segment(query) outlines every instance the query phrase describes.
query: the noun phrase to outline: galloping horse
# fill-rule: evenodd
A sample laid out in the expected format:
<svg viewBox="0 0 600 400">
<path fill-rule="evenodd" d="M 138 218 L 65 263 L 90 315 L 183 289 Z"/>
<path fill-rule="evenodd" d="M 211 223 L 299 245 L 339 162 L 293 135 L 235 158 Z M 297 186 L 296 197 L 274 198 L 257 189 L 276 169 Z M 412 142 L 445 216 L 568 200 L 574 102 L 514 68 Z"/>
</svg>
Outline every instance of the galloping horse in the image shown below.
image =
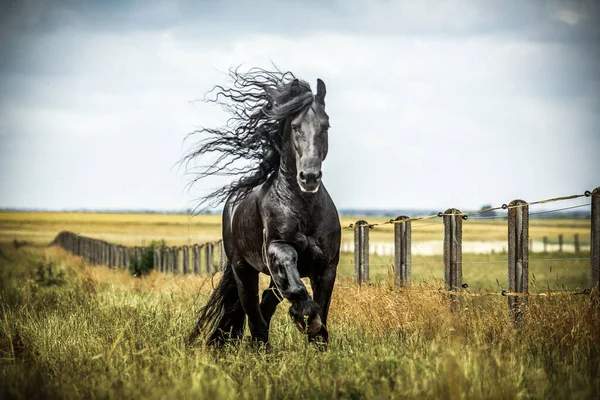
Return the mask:
<svg viewBox="0 0 600 400">
<path fill-rule="evenodd" d="M 221 345 L 228 339 L 238 339 L 243 335 L 246 315 L 253 341 L 268 343 L 270 320 L 283 296 L 292 303 L 288 314 L 311 342 L 328 343 L 327 319 L 339 258 L 341 231 L 337 210 L 322 182 L 321 166 L 327 155 L 329 118 L 325 110 L 326 87 L 322 80 L 317 79 L 317 92 L 314 96 L 308 83 L 295 78 L 292 73 L 271 72 L 260 69 L 252 69 L 244 74 L 231 69 L 232 87 L 216 86 L 215 102 L 224 106 L 233 115 L 226 127 L 218 129 L 204 128 L 198 131 L 210 136 L 183 160 L 187 161 L 212 153 L 217 154 L 216 161 L 204 169 L 200 177 L 220 174 L 243 175 L 233 183 L 212 193 L 204 199 L 225 201 L 222 222 L 223 244 L 228 259 L 220 282 L 199 314 L 199 319 L 188 340 L 191 344 L 200 334 L 205 334 L 207 345 Z M 258 283 L 260 272 L 271 276 L 269 288 L 264 291 L 259 303 Z M 251 161 L 249 169 L 232 168 L 233 163 L 240 160 Z M 314 300 L 309 294 L 302 280 L 303 276 L 310 279 Z"/>
</svg>

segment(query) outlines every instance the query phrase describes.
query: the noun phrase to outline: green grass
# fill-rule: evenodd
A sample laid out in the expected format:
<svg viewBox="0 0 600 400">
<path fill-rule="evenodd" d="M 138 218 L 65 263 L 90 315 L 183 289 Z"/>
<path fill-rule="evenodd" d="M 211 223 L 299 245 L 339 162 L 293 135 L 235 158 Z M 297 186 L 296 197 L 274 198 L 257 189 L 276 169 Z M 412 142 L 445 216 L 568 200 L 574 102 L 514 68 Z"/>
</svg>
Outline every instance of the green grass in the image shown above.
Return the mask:
<svg viewBox="0 0 600 400">
<path fill-rule="evenodd" d="M 255 349 L 246 341 L 216 352 L 197 345 L 188 349 L 182 341 L 193 325 L 195 313 L 210 293 L 211 281 L 199 276 L 171 276 L 155 273 L 139 280 L 125 272 L 90 266 L 58 249 L 0 246 L 0 398 L 193 398 L 260 399 L 285 398 L 594 398 L 600 390 L 600 309 L 586 296 L 531 297 L 522 328 L 518 329 L 511 324 L 504 298 L 465 298 L 459 311 L 451 313 L 447 297 L 428 291 L 438 284 L 419 281 L 414 290 L 401 292 L 384 283 L 357 288 L 348 278 L 339 277 L 334 293 L 329 324 L 331 342 L 328 351 L 320 352 L 308 344 L 286 316 L 286 304 L 280 306 L 273 320 L 270 351 Z M 52 275 L 38 272 L 52 266 Z"/>
</svg>

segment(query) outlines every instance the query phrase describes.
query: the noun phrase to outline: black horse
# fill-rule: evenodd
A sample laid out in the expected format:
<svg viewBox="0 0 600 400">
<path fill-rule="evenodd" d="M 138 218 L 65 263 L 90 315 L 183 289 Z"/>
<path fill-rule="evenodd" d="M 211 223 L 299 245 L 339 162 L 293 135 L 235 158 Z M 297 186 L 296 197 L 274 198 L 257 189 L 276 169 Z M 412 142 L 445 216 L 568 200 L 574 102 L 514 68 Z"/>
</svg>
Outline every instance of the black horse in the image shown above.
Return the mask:
<svg viewBox="0 0 600 400">
<path fill-rule="evenodd" d="M 221 280 L 205 306 L 201 309 L 198 322 L 188 338 L 190 343 L 204 332 L 208 345 L 222 344 L 228 339 L 238 339 L 243 335 L 246 314 L 253 341 L 268 343 L 270 319 L 284 297 L 291 302 L 289 314 L 300 330 L 308 335 L 309 342 L 328 343 L 327 319 L 339 258 L 341 231 L 337 210 L 322 182 L 321 166 L 328 153 L 329 118 L 325 110 L 325 84 L 318 78 L 316 96 L 312 93 L 309 84 L 295 78 L 293 74 L 252 69 L 244 74 L 232 69 L 233 85 L 229 88 L 216 86 L 215 102 L 224 106 L 233 115 L 225 128 L 197 130 L 210 136 L 183 160 L 189 161 L 199 156 L 216 153 L 216 161 L 202 170 L 199 177 L 222 174 L 243 175 L 233 183 L 219 189 L 203 200 L 225 200 L 222 223 L 224 248 L 228 259 Z M 258 284 L 260 272 L 271 276 L 270 285 L 259 302 Z M 241 170 L 232 166 L 239 160 L 251 160 L 249 169 Z M 313 292 L 313 301 L 302 281 L 301 277 L 309 277 Z"/>
</svg>

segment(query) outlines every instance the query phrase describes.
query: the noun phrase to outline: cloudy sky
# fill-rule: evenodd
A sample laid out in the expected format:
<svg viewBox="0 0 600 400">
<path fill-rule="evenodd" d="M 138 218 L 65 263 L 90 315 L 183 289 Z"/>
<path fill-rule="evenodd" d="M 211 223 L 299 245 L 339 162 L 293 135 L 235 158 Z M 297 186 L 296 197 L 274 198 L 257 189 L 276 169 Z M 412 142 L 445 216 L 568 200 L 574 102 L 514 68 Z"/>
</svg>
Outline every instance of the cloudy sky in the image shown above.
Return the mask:
<svg viewBox="0 0 600 400">
<path fill-rule="evenodd" d="M 331 118 L 330 153 L 324 165 L 324 182 L 339 208 L 446 208 L 475 209 L 485 203 L 498 205 L 519 197 L 531 201 L 589 190 L 600 185 L 600 7 L 598 1 L 381 1 L 367 0 L 321 1 L 190 1 L 172 2 L 0 1 L 0 207 L 55 209 L 183 209 L 194 205 L 194 198 L 224 181 L 206 181 L 188 190 L 185 185 L 192 178 L 175 165 L 192 143 L 183 139 L 198 126 L 220 126 L 226 119 L 220 108 L 197 101 L 215 84 L 227 83 L 225 72 L 234 65 L 270 67 L 271 62 L 316 86 L 317 77 L 327 84 L 327 110 Z"/>
</svg>

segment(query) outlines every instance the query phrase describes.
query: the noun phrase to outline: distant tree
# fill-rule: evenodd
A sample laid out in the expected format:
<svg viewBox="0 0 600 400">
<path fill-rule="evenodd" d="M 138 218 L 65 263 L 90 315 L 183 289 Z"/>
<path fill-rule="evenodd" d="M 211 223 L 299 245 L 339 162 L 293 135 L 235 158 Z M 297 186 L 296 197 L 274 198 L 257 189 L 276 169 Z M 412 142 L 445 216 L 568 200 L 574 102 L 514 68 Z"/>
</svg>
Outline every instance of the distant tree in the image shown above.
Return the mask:
<svg viewBox="0 0 600 400">
<path fill-rule="evenodd" d="M 479 216 L 484 217 L 493 217 L 497 216 L 497 215 L 496 211 L 489 211 L 479 214 Z M 480 207 L 480 210 L 483 210 L 492 208 L 494 207 L 490 204 L 485 204 Z"/>
</svg>

